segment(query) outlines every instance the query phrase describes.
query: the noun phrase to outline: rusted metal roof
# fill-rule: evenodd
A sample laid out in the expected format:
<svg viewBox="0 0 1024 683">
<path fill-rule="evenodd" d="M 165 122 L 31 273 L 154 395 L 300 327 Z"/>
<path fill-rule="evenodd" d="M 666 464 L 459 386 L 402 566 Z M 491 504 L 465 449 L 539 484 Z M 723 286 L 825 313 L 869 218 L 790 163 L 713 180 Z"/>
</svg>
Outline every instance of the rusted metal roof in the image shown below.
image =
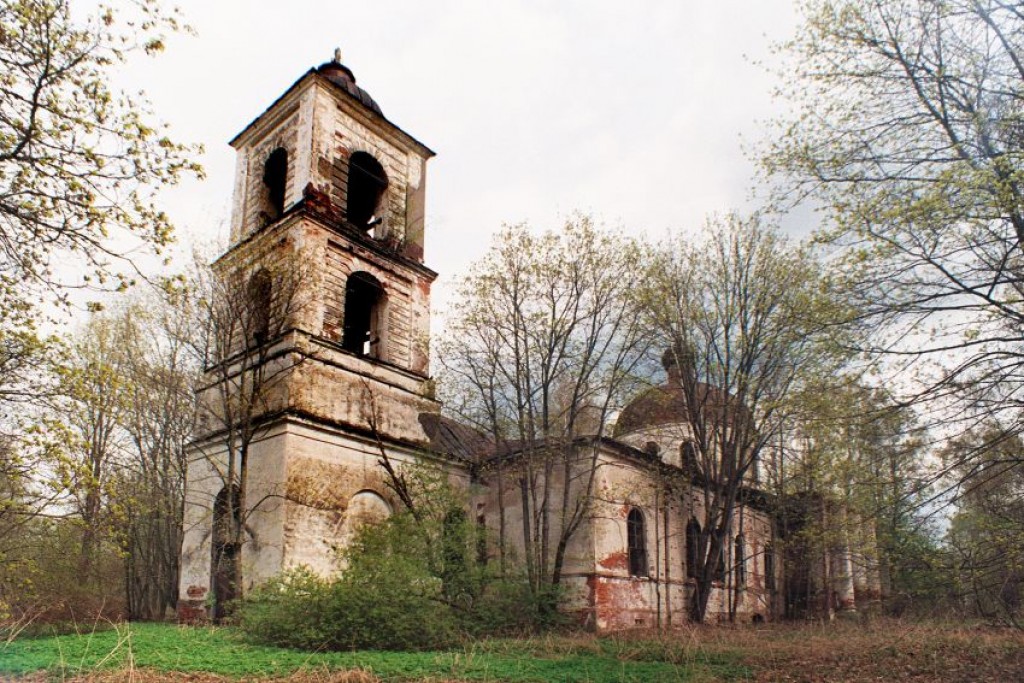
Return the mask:
<svg viewBox="0 0 1024 683">
<path fill-rule="evenodd" d="M 356 79 L 352 71 L 346 66 L 337 61 L 333 60 L 320 65 L 315 71 L 320 74 L 336 85 L 342 88 L 349 94 L 369 109 L 383 116 L 382 110 L 373 98 L 363 89 L 356 84 Z"/>
<path fill-rule="evenodd" d="M 469 426 L 436 413 L 420 413 L 419 418 L 420 423 L 430 440 L 429 448 L 436 453 L 473 463 L 483 460 L 491 456 L 494 451 L 494 443 L 481 432 Z"/>
</svg>

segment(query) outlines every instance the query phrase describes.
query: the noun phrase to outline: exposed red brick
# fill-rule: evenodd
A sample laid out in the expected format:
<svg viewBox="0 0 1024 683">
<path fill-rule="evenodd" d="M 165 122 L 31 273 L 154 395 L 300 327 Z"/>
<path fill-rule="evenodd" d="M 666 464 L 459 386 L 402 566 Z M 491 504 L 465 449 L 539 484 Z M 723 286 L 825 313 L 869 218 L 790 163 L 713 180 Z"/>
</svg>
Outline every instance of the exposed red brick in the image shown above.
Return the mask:
<svg viewBox="0 0 1024 683">
<path fill-rule="evenodd" d="M 189 598 L 196 599 L 200 599 L 204 598 L 207 591 L 207 587 L 198 585 L 190 585 L 187 589 L 187 594 Z"/>
<path fill-rule="evenodd" d="M 204 602 L 199 600 L 179 600 L 177 607 L 177 622 L 183 624 L 199 624 L 207 622 L 209 618 L 207 612 Z"/>
<path fill-rule="evenodd" d="M 625 551 L 618 551 L 607 556 L 599 562 L 600 566 L 606 569 L 622 569 L 624 570 L 628 568 L 628 553 Z"/>
</svg>

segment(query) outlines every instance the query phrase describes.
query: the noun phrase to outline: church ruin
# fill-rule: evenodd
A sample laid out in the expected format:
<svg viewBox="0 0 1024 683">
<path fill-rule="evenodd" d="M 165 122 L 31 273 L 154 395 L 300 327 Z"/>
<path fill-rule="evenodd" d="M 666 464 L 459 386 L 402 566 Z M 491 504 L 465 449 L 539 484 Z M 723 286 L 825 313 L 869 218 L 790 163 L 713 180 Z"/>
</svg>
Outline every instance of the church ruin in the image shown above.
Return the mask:
<svg viewBox="0 0 1024 683">
<path fill-rule="evenodd" d="M 239 294 L 250 303 L 247 332 L 231 340 L 236 349 L 209 372 L 200 399 L 212 416 L 192 447 L 188 477 L 178 616 L 185 621 L 217 617 L 216 606 L 286 569 L 305 565 L 326 576 L 338 570 L 337 553 L 360 525 L 384 518 L 400 505 L 386 485 L 379 462 L 383 453 L 397 465 L 427 459 L 445 467 L 454 483 L 469 492 L 472 519 L 488 527 L 498 518 L 498 501 L 489 485 L 497 458 L 512 465 L 521 454 L 511 447 L 499 452 L 485 436 L 442 415 L 430 380 L 428 351 L 430 290 L 437 274 L 424 264 L 426 167 L 434 152 L 388 119 L 339 58 L 308 71 L 230 143 L 238 151 L 229 249 L 215 266 L 247 284 Z M 688 446 L 677 376 L 667 362 L 668 382 L 638 396 L 620 415 L 611 436 L 580 438 L 595 462 L 597 494 L 585 523 L 573 536 L 566 552 L 564 608 L 595 631 L 684 623 L 695 582 L 692 569 L 703 510 L 696 488 L 667 500 L 658 484 L 661 471 L 687 472 Z M 710 618 L 733 611 L 740 620 L 773 620 L 783 615 L 783 557 L 778 548 L 779 527 L 755 476 L 750 478 L 735 514 L 735 524 L 708 609 Z M 274 377 L 259 397 L 256 426 L 242 456 L 229 446 L 233 383 L 248 373 Z M 842 600 L 855 601 L 853 568 L 842 564 Z M 243 469 L 248 513 L 243 522 L 235 493 Z M 815 569 L 804 578 L 822 589 L 829 572 Z M 503 512 L 513 520 L 520 512 L 512 501 Z M 283 305 L 284 297 L 302 298 L 302 305 Z M 240 534 L 227 533 L 233 522 L 243 527 Z M 285 293 L 280 274 L 293 277 Z"/>
</svg>

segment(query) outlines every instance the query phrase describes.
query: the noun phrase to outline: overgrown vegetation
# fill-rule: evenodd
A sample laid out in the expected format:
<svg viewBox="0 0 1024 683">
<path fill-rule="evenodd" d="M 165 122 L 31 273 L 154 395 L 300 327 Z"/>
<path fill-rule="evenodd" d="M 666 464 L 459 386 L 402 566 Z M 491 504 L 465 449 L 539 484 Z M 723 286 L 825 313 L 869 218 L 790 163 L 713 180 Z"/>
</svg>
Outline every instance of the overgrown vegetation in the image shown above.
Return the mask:
<svg viewBox="0 0 1024 683">
<path fill-rule="evenodd" d="M 336 577 L 322 578 L 303 568 L 289 571 L 247 595 L 238 605 L 236 618 L 241 630 L 259 641 L 270 644 L 316 650 L 388 649 L 395 650 L 418 650 L 451 646 L 467 636 L 475 637 L 532 633 L 558 624 L 558 615 L 545 607 L 556 600 L 536 597 L 525 576 L 496 576 L 493 569 L 472 557 L 482 531 L 467 521 L 463 503 L 449 485 L 443 471 L 423 464 L 395 473 L 404 485 L 411 508 L 395 513 L 382 522 L 361 527 L 348 547 L 340 550 L 345 569 Z"/>
</svg>

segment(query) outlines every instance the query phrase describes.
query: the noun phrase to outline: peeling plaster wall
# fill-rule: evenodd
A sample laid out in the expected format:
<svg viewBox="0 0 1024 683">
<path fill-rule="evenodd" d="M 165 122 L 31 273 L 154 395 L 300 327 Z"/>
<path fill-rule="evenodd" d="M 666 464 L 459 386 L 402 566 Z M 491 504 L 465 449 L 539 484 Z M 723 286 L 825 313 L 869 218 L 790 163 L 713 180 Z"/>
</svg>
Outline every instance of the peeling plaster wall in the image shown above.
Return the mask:
<svg viewBox="0 0 1024 683">
<path fill-rule="evenodd" d="M 428 440 L 419 421 L 419 414 L 423 412 L 437 412 L 440 408 L 437 402 L 423 395 L 427 389 L 424 379 L 399 372 L 330 347 L 324 347 L 311 339 L 315 360 L 309 360 L 296 367 L 290 385 L 290 406 L 296 410 L 329 421 L 351 426 L 364 431 L 369 429 L 371 416 L 376 415 L 378 432 L 382 437 L 425 445 Z"/>
<path fill-rule="evenodd" d="M 422 363 L 413 364 L 415 342 L 422 344 L 429 334 L 429 315 L 428 300 L 414 295 L 423 286 L 429 291 L 430 282 L 410 269 L 402 269 L 353 244 L 333 240 L 325 235 L 323 282 L 320 299 L 322 303 L 323 313 L 321 335 L 340 344 L 343 335 L 346 283 L 351 273 L 360 271 L 369 273 L 382 283 L 386 300 L 386 322 L 383 335 L 381 360 L 424 375 L 429 371 Z M 425 358 L 425 352 L 420 350 L 415 359 Z"/>
<path fill-rule="evenodd" d="M 179 589 L 179 619 L 193 621 L 205 618 L 211 584 L 213 507 L 216 496 L 225 487 L 226 453 L 222 443 L 197 443 L 190 450 L 187 476 L 188 488 L 184 512 L 184 531 Z M 243 539 L 241 565 L 244 591 L 274 575 L 280 569 L 283 547 L 283 526 L 280 514 L 282 507 L 280 496 L 284 490 L 284 461 L 274 457 L 276 452 L 286 447 L 287 435 L 284 429 L 276 429 L 253 442 L 250 448 L 249 482 L 247 507 L 255 508 L 246 519 L 247 532 Z"/>
<path fill-rule="evenodd" d="M 658 444 L 660 459 L 667 464 L 677 467 L 682 467 L 681 450 L 683 443 L 692 440 L 692 431 L 687 424 L 669 424 L 655 425 L 616 436 L 617 440 L 641 450 L 645 450 L 647 444 L 651 442 Z M 756 486 L 760 483 L 758 478 L 760 465 L 748 472 L 744 479 L 744 485 Z"/>
<path fill-rule="evenodd" d="M 374 231 L 375 238 L 390 237 L 413 247 L 411 257 L 422 262 L 424 233 L 423 222 L 425 198 L 425 164 L 429 154 L 390 124 L 369 113 L 333 88 L 322 83 L 315 89 L 312 149 L 311 181 L 339 207 L 347 207 L 348 162 L 354 152 L 366 152 L 375 158 L 384 168 L 389 183 L 376 215 L 384 220 Z"/>
<path fill-rule="evenodd" d="M 701 497 L 696 489 L 679 499 L 665 500 L 658 474 L 647 465 L 606 449 L 601 452 L 596 470 L 594 495 L 587 518 L 570 542 L 563 571 L 563 607 L 583 625 L 601 631 L 679 625 L 688 621 L 688 606 L 695 582 L 686 578 L 685 528 L 690 516 L 702 517 Z M 746 505 L 737 510 L 734 528 L 743 532 L 746 545 L 746 582 L 739 591 L 716 586 L 709 602 L 708 617 L 710 621 L 727 617 L 729 592 L 737 602 L 737 620 L 748 621 L 756 614 L 767 620 L 779 617 L 779 599 L 773 599 L 765 587 L 763 549 L 773 536 L 774 526 L 767 515 Z M 506 480 L 505 505 L 500 506 L 496 497 L 497 473 L 492 469 L 483 477 L 490 487 L 478 492 L 476 500 L 478 512 L 484 512 L 491 539 L 497 539 L 499 511 L 505 509 L 506 539 L 514 559 L 522 560 L 522 505 L 513 462 L 502 468 Z M 648 576 L 630 576 L 627 540 L 627 517 L 634 506 L 643 513 Z M 580 457 L 573 481 L 584 481 L 588 458 Z M 571 488 L 573 501 L 580 493 L 579 484 Z M 552 491 L 561 491 L 560 479 L 553 482 Z M 553 508 L 558 509 L 562 501 L 556 496 Z M 781 586 L 781 578 L 777 572 L 776 586 Z"/>
<path fill-rule="evenodd" d="M 368 511 L 364 508 L 351 510 L 352 500 L 363 494 L 373 493 L 391 510 L 400 509 L 401 505 L 386 484 L 384 472 L 379 463 L 381 456 L 379 449 L 383 446 L 396 466 L 415 462 L 417 455 L 414 451 L 350 436 L 338 431 L 296 423 L 290 426 L 289 450 L 287 454 L 287 501 L 285 505 L 283 569 L 304 564 L 323 576 L 328 576 L 342 568 L 338 554 L 359 524 L 367 521 Z M 468 487 L 468 475 L 455 469 L 455 486 Z"/>
</svg>

